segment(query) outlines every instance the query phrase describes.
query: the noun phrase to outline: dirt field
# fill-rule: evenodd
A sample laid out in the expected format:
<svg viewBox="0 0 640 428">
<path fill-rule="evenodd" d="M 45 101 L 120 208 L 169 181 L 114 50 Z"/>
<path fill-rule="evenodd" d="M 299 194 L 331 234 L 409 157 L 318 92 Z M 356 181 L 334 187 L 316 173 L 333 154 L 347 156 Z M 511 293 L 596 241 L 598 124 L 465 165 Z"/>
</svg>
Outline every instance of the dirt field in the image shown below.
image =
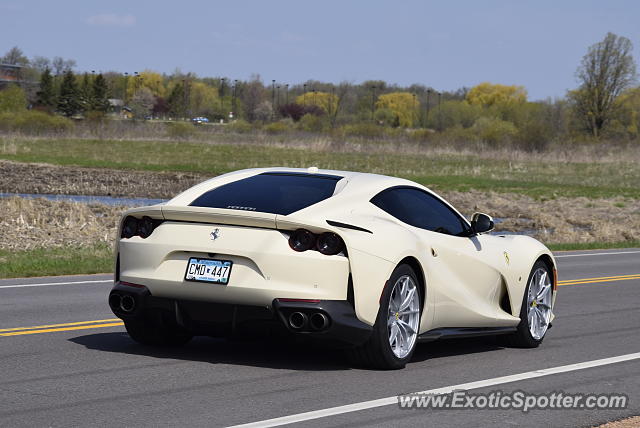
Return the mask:
<svg viewBox="0 0 640 428">
<path fill-rule="evenodd" d="M 0 160 L 0 193 L 68 194 L 125 197 L 138 197 L 167 199 L 188 188 L 211 177 L 188 173 L 170 173 L 144 172 L 124 170 L 59 166 L 46 164 L 22 163 Z"/>
</svg>

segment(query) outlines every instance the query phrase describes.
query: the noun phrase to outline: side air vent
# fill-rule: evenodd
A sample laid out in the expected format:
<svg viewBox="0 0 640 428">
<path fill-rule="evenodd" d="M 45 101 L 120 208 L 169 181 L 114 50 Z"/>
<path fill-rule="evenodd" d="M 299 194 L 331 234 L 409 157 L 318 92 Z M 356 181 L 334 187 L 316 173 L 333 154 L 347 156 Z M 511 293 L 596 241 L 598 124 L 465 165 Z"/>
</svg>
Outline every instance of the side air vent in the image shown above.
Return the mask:
<svg viewBox="0 0 640 428">
<path fill-rule="evenodd" d="M 507 288 L 505 283 L 503 281 L 502 285 L 500 295 L 501 293 L 500 302 L 500 308 L 504 311 L 508 313 L 513 315 L 512 313 L 511 304 Z"/>
</svg>

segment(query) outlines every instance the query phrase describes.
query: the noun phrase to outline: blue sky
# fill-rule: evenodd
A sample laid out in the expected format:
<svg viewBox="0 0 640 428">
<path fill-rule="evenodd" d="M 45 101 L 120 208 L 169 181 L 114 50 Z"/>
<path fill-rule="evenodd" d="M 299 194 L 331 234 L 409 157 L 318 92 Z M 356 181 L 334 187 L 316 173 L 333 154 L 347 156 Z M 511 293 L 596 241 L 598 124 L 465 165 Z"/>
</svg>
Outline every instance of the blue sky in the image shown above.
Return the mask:
<svg viewBox="0 0 640 428">
<path fill-rule="evenodd" d="M 0 0 L 0 55 L 16 44 L 29 56 L 58 56 L 75 59 L 79 70 L 135 72 L 147 69 L 170 73 L 177 68 L 206 76 L 245 79 L 258 72 L 264 80 L 295 84 L 311 79 L 336 82 L 347 80 L 356 83 L 373 78 L 403 85 L 419 83 L 441 90 L 453 90 L 485 81 L 526 86 L 532 100 L 565 95 L 566 90 L 576 86 L 575 71 L 588 46 L 602 39 L 608 31 L 630 38 L 635 47 L 635 57 L 640 53 L 640 1 L 546 1 L 426 1 L 328 0 L 318 1 L 189 1 L 170 2 L 150 1 L 66 1 Z"/>
</svg>

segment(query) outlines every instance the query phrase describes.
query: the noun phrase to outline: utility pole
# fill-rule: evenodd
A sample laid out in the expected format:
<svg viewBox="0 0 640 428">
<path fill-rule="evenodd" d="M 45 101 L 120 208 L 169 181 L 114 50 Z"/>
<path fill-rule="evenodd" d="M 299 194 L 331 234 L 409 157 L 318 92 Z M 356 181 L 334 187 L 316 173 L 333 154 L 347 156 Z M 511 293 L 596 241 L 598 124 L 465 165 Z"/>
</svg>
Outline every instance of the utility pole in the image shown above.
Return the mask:
<svg viewBox="0 0 640 428">
<path fill-rule="evenodd" d="M 191 84 L 190 80 L 187 79 L 186 84 L 185 91 L 186 89 L 186 106 L 187 116 L 188 120 L 191 116 L 190 101 L 190 90 Z"/>
<path fill-rule="evenodd" d="M 438 125 L 439 131 L 442 131 L 442 124 L 441 105 L 441 101 L 442 93 L 440 92 L 438 92 Z"/>
<path fill-rule="evenodd" d="M 183 87 L 183 115 L 188 117 L 187 110 L 187 86 L 186 79 L 182 79 Z"/>
<path fill-rule="evenodd" d="M 331 93 L 329 95 L 329 117 L 331 117 L 331 111 L 332 111 L 331 107 L 333 107 L 333 85 L 331 88 Z"/>
<path fill-rule="evenodd" d="M 425 127 L 428 127 L 428 122 L 430 107 L 430 101 L 431 89 L 428 89 L 427 92 L 427 101 L 426 110 Z"/>
<path fill-rule="evenodd" d="M 226 79 L 225 78 L 221 78 L 220 81 L 221 81 L 220 88 L 220 111 L 223 121 L 224 121 L 225 116 L 223 103 L 224 93 L 224 84 Z"/>
<path fill-rule="evenodd" d="M 237 84 L 238 80 L 236 79 L 235 78 L 234 83 L 232 97 L 232 109 L 233 117 L 236 118 L 237 116 L 237 106 L 236 102 Z"/>
<path fill-rule="evenodd" d="M 135 71 L 134 74 L 134 85 L 133 96 L 134 94 L 134 97 L 138 90 L 139 78 L 140 77 L 137 71 Z"/>
<path fill-rule="evenodd" d="M 275 115 L 275 79 L 273 79 L 272 82 L 272 118 L 271 118 L 273 122 Z"/>
<path fill-rule="evenodd" d="M 375 93 L 376 87 L 375 85 L 371 87 L 372 91 L 371 108 L 371 118 L 372 122 L 374 122 L 374 118 L 375 100 Z"/>
<path fill-rule="evenodd" d="M 285 99 L 286 99 L 285 103 L 288 104 L 289 104 L 288 97 L 289 84 L 285 84 Z"/>
<path fill-rule="evenodd" d="M 417 94 L 413 93 L 413 100 L 412 119 L 412 127 L 415 127 L 415 123 L 414 122 L 417 115 L 416 114 L 416 95 Z"/>
<path fill-rule="evenodd" d="M 123 102 L 123 106 L 126 106 L 127 104 L 127 100 L 128 82 L 128 72 L 124 72 L 124 87 Z"/>
</svg>

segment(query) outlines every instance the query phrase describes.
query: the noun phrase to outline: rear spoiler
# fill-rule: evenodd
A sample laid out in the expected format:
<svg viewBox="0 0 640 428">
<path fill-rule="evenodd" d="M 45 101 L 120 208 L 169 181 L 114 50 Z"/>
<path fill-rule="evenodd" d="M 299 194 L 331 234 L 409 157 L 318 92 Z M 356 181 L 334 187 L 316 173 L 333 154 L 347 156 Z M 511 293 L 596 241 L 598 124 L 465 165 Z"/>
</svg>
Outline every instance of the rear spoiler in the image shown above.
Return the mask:
<svg viewBox="0 0 640 428">
<path fill-rule="evenodd" d="M 270 228 L 276 229 L 276 214 L 248 211 L 202 207 L 188 206 L 162 206 L 161 208 L 163 219 L 168 220 L 183 221 L 203 223 L 238 225 L 253 227 Z"/>
<path fill-rule="evenodd" d="M 299 228 L 305 228 L 315 233 L 331 230 L 327 225 L 336 226 L 322 221 L 318 222 L 298 221 L 294 218 L 286 216 L 260 212 L 192 206 L 176 206 L 159 205 L 131 209 L 124 214 L 139 217 L 146 216 L 160 220 L 233 225 L 284 230 L 291 230 Z"/>
</svg>

